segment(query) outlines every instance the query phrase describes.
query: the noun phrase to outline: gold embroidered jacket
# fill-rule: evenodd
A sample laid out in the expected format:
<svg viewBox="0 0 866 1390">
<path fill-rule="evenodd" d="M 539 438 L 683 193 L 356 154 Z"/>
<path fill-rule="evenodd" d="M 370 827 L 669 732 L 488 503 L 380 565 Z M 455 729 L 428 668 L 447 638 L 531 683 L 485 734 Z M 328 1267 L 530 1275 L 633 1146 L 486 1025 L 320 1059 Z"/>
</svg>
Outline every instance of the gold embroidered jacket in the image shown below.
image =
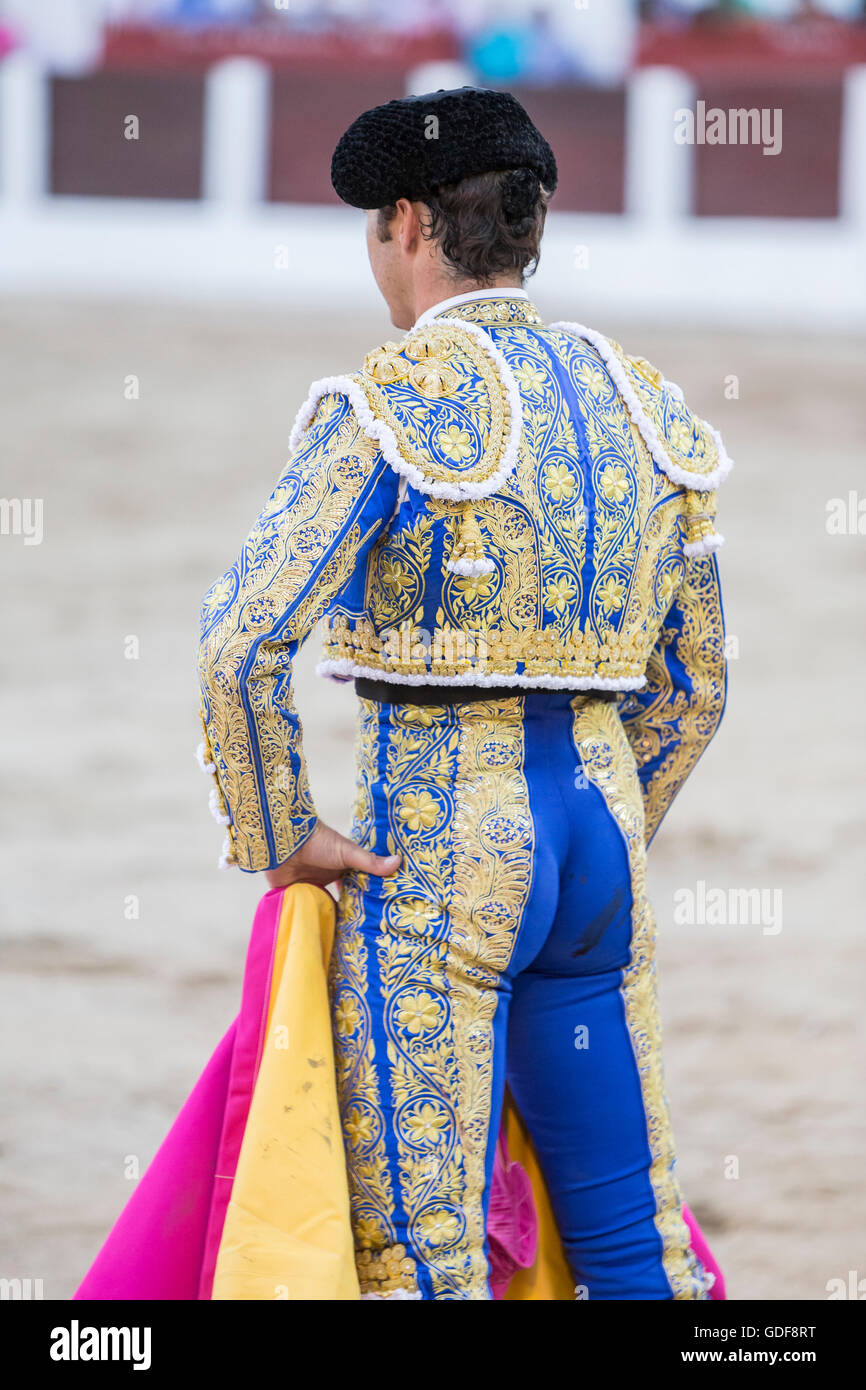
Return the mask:
<svg viewBox="0 0 866 1390">
<path fill-rule="evenodd" d="M 228 827 L 227 860 L 249 870 L 275 867 L 303 843 L 316 825 L 291 690 L 292 657 L 321 617 L 327 617 L 322 673 L 342 680 L 363 674 L 398 683 L 620 690 L 627 694 L 622 713 L 640 765 L 651 833 L 719 722 L 725 693 L 724 638 L 716 562 L 715 489 L 731 466 L 716 430 L 687 408 L 679 390 L 643 359 L 576 323 L 544 325 L 530 301 L 504 294 L 465 302 L 367 355 L 362 371 L 315 383 L 293 429 L 290 461 L 233 567 L 211 588 L 204 601 L 200 658 L 205 734 L 203 765 L 216 774 L 215 813 Z"/>
</svg>

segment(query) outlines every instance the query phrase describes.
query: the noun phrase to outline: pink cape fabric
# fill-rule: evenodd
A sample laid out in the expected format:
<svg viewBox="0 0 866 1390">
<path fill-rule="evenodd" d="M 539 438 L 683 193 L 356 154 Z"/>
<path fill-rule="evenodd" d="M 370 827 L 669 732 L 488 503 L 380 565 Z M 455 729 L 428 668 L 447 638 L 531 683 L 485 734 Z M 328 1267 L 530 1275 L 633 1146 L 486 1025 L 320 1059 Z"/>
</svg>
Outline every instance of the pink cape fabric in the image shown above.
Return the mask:
<svg viewBox="0 0 866 1390">
<path fill-rule="evenodd" d="M 504 1299 L 510 1280 L 517 1269 L 531 1267 L 535 1260 L 538 1240 L 538 1222 L 531 1180 L 521 1164 L 509 1158 L 504 1126 L 500 1132 L 492 1179 L 488 1223 L 491 1291 L 495 1299 Z M 715 1300 L 726 1300 L 724 1277 L 690 1209 L 684 1204 L 683 1215 L 690 1232 L 690 1245 L 708 1274 L 713 1275 L 708 1298 Z"/>
<path fill-rule="evenodd" d="M 246 961 L 240 1014 L 223 1038 L 150 1165 L 73 1298 L 81 1300 L 209 1300 L 225 1215 L 257 1074 L 267 1017 L 274 952 L 284 890 L 275 888 L 263 896 L 256 911 Z"/>
<path fill-rule="evenodd" d="M 240 1014 L 221 1041 L 154 1158 L 111 1231 L 73 1299 L 111 1301 L 160 1300 L 209 1300 L 225 1217 L 260 1062 L 268 1011 L 276 941 L 285 890 L 273 889 L 262 898 L 255 914 L 245 967 Z M 503 1131 L 496 1154 L 488 1226 L 491 1261 L 491 1291 L 502 1299 L 514 1269 L 531 1265 L 536 1255 L 537 1223 L 531 1184 L 521 1164 L 509 1162 Z M 690 1210 L 684 1208 L 693 1250 L 716 1279 L 709 1297 L 725 1299 L 723 1277 Z"/>
</svg>

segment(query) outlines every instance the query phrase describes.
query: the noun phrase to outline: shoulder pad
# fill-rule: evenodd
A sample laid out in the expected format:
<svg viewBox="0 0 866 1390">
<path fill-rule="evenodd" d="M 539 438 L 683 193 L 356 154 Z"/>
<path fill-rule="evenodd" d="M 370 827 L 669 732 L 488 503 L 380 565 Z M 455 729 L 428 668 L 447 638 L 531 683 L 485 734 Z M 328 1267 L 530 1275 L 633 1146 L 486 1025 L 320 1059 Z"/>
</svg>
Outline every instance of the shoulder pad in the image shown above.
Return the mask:
<svg viewBox="0 0 866 1390">
<path fill-rule="evenodd" d="M 732 466 L 718 432 L 707 422 L 690 410 L 685 403 L 682 391 L 676 384 L 665 379 L 661 372 L 644 358 L 627 355 L 620 348 L 618 352 L 640 401 L 663 442 L 668 456 L 675 468 L 699 476 L 689 486 L 698 486 L 702 491 L 716 488 Z"/>
<path fill-rule="evenodd" d="M 347 397 L 364 432 L 379 445 L 388 464 L 420 491 L 439 498 L 461 501 L 488 496 L 500 487 L 516 465 L 522 430 L 522 406 L 518 386 L 506 361 L 489 334 L 478 325 L 460 320 L 440 319 L 426 327 L 409 332 L 401 342 L 390 341 L 368 353 L 361 372 L 315 381 L 294 422 L 289 445 L 293 451 L 314 419 L 321 399 L 335 392 Z"/>
<path fill-rule="evenodd" d="M 360 377 L 372 413 L 391 433 L 396 450 L 386 454 L 388 462 L 422 492 L 455 500 L 483 497 L 497 490 L 515 465 L 521 435 L 522 413 L 519 390 L 508 365 L 490 335 L 476 325 L 460 320 L 442 319 L 409 333 L 401 342 L 388 342 L 368 354 Z"/>
</svg>

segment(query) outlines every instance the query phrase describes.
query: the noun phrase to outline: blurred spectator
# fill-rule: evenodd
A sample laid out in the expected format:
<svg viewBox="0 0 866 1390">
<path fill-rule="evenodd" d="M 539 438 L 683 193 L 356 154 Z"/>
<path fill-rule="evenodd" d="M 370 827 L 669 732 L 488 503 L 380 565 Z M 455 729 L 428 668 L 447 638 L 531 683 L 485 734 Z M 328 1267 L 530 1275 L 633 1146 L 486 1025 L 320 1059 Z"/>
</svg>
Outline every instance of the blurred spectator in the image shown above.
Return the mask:
<svg viewBox="0 0 866 1390">
<path fill-rule="evenodd" d="M 604 5 L 532 4 L 514 3 L 506 10 L 500 3 L 480 13 L 474 32 L 462 17 L 467 34 L 467 58 L 477 70 L 480 80 L 545 85 L 576 78 L 604 85 L 620 81 L 631 62 L 636 24 L 635 0 L 605 0 Z"/>
<path fill-rule="evenodd" d="M 549 84 L 562 80 L 573 74 L 573 62 L 557 43 L 553 34 L 547 12 L 541 8 L 524 15 L 498 16 L 485 23 L 467 45 L 467 57 L 483 80 L 505 83 L 509 82 Z"/>
<path fill-rule="evenodd" d="M 167 13 L 175 20 L 198 23 L 241 22 L 255 18 L 259 7 L 257 0 L 170 0 Z"/>
</svg>

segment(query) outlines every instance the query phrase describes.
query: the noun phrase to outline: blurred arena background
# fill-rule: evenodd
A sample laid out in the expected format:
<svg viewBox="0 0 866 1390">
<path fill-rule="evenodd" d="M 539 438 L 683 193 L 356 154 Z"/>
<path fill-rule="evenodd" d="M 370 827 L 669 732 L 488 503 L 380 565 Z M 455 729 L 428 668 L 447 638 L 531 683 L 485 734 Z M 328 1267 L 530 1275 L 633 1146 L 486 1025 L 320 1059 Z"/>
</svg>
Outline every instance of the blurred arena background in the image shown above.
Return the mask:
<svg viewBox="0 0 866 1390">
<path fill-rule="evenodd" d="M 737 467 L 719 497 L 732 675 L 723 727 L 653 847 L 650 871 L 659 926 L 667 1075 L 684 1189 L 723 1265 L 732 1299 L 866 1298 L 863 1070 L 864 615 L 866 284 L 866 5 L 860 0 L 495 0 L 0 0 L 0 379 L 3 393 L 0 552 L 3 586 L 2 758 L 3 1114 L 0 1277 L 41 1280 L 45 1298 L 68 1298 L 235 1010 L 258 877 L 215 871 L 220 839 L 192 753 L 199 736 L 195 654 L 199 598 L 234 556 L 283 464 L 289 426 L 312 378 L 357 367 L 365 351 L 393 333 L 365 262 L 362 215 L 338 205 L 329 185 L 329 157 L 339 135 L 360 110 L 395 96 L 473 81 L 514 90 L 553 143 L 562 174 L 532 295 L 545 315 L 587 321 L 652 360 L 723 433 Z M 352 793 L 353 691 L 315 678 L 316 638 L 298 661 L 298 693 L 319 813 L 347 831 Z M 761 893 L 774 910 L 739 924 L 681 923 L 674 895 L 699 886 Z M 683 112 L 757 112 L 745 141 L 679 140 Z"/>
</svg>

